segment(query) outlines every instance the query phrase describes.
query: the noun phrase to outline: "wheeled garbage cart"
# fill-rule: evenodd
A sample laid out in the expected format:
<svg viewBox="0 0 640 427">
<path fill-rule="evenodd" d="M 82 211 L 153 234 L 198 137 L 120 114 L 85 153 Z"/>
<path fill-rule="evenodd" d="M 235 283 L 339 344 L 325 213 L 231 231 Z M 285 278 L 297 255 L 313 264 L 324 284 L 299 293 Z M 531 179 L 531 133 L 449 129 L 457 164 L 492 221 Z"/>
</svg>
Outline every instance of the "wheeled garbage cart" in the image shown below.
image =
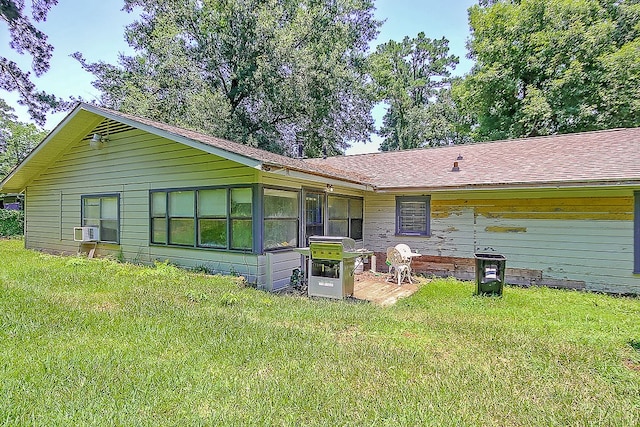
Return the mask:
<svg viewBox="0 0 640 427">
<path fill-rule="evenodd" d="M 489 294 L 496 295 L 502 295 L 503 289 L 506 265 L 506 259 L 503 255 L 497 254 L 475 253 L 475 259 L 476 295 L 483 295 Z"/>
</svg>

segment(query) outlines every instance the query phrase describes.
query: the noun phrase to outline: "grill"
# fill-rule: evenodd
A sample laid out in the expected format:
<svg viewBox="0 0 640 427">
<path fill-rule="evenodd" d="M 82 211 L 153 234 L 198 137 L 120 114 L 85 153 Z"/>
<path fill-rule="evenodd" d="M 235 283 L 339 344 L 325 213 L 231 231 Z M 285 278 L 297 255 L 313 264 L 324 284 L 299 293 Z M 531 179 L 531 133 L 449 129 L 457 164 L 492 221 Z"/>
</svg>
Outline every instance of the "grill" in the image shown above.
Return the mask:
<svg viewBox="0 0 640 427">
<path fill-rule="evenodd" d="M 314 296 L 341 299 L 354 294 L 354 280 L 355 258 L 362 256 L 362 252 L 356 251 L 354 239 L 346 237 L 324 236 L 310 236 L 308 252 L 309 257 L 308 266 L 308 296 Z"/>
</svg>

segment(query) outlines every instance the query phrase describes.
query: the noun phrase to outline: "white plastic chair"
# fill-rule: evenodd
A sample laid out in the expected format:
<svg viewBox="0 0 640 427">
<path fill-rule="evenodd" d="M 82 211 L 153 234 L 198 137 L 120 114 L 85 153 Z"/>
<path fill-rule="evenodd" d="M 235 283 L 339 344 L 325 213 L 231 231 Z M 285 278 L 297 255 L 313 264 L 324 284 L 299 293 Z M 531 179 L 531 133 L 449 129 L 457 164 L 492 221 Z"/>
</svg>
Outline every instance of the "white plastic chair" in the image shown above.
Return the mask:
<svg viewBox="0 0 640 427">
<path fill-rule="evenodd" d="M 388 248 L 387 255 L 387 261 L 389 264 L 389 273 L 394 269 L 394 276 L 392 276 L 397 282 L 398 286 L 401 286 L 401 283 L 406 279 L 408 279 L 409 283 L 412 283 L 411 276 L 410 259 L 405 259 L 397 248 Z"/>
<path fill-rule="evenodd" d="M 394 247 L 400 252 L 400 253 L 404 259 L 406 259 L 410 260 L 411 258 L 411 250 L 409 246 L 405 244 L 399 244 Z"/>
</svg>

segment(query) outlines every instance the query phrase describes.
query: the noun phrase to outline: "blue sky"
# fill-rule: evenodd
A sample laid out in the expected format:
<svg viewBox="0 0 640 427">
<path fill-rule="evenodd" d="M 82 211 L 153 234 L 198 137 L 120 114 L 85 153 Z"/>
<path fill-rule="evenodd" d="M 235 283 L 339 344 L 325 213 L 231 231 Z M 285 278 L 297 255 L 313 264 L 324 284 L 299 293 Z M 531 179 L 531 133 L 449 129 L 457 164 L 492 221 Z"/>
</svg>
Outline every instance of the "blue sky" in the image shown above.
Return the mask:
<svg viewBox="0 0 640 427">
<path fill-rule="evenodd" d="M 89 100 L 99 97 L 99 93 L 91 84 L 93 76 L 83 71 L 77 62 L 68 56 L 79 50 L 90 62 L 102 60 L 111 63 L 116 63 L 119 52 L 132 53 L 124 39 L 124 27 L 133 21 L 135 17 L 122 11 L 123 3 L 119 1 L 89 0 L 60 0 L 59 4 L 51 9 L 46 22 L 36 25 L 49 36 L 49 41 L 55 48 L 49 72 L 34 81 L 40 89 L 63 97 L 74 96 Z M 455 71 L 455 75 L 462 75 L 470 70 L 472 63 L 466 57 L 465 43 L 469 35 L 467 10 L 477 0 L 376 0 L 376 18 L 385 21 L 380 30 L 380 34 L 372 46 L 392 40 L 400 40 L 405 36 L 415 37 L 421 30 L 430 38 L 446 37 L 450 42 L 450 52 L 460 57 L 460 63 Z M 0 30 L 0 45 L 6 55 L 25 69 L 30 66 L 30 57 L 18 55 L 8 49 L 8 33 L 3 26 Z M 347 153 L 352 154 L 378 151 L 379 139 L 373 135 L 371 143 L 354 145 Z M 26 111 L 17 105 L 12 94 L 0 93 L 16 110 L 21 121 L 29 121 Z M 46 129 L 53 129 L 66 114 L 59 113 L 48 117 Z M 374 117 L 379 124 L 384 111 L 384 105 L 374 108 Z"/>
</svg>

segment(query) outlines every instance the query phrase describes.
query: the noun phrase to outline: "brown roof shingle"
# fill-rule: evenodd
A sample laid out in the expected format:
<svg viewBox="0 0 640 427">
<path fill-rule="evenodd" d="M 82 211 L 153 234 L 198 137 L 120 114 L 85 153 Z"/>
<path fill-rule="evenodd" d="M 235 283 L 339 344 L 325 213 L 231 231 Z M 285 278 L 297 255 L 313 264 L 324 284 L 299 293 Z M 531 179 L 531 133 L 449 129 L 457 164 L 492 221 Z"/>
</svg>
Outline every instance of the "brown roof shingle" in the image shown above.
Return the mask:
<svg viewBox="0 0 640 427">
<path fill-rule="evenodd" d="M 264 150 L 140 117 L 81 103 L 67 117 L 0 185 L 7 191 L 21 191 L 35 173 L 42 169 L 52 158 L 50 151 L 65 146 L 68 136 L 63 129 L 80 126 L 93 113 L 172 138 L 173 134 L 178 142 L 181 138 L 215 148 L 216 153 L 242 162 L 271 171 L 289 170 L 371 187 L 377 190 L 429 191 L 462 188 L 472 188 L 611 185 L 624 184 L 640 186 L 640 128 L 618 129 L 455 146 L 313 159 L 296 159 L 268 152 Z M 452 172 L 452 166 L 457 160 L 460 171 Z M 47 152 L 43 146 L 51 143 L 53 147 Z"/>
<path fill-rule="evenodd" d="M 582 185 L 602 183 L 629 182 L 640 184 L 640 128 L 599 131 L 444 147 L 335 157 L 324 159 L 307 159 L 307 163 L 319 166 L 329 166 L 366 176 L 369 184 L 378 189 L 436 189 L 470 187 L 567 185 Z M 454 173 L 451 168 L 457 160 L 460 170 Z"/>
<path fill-rule="evenodd" d="M 327 158 L 298 159 L 280 155 L 239 143 L 168 125 L 164 123 L 93 106 L 88 107 L 93 110 L 101 110 L 112 115 L 121 117 L 258 161 L 264 164 L 371 186 L 379 190 L 390 189 L 424 190 L 469 187 L 572 185 L 582 185 L 628 181 L 640 184 L 640 128 L 616 129 L 570 134 L 507 140 L 465 145 L 331 157 Z M 452 168 L 457 160 L 460 171 L 453 172 Z"/>
</svg>

